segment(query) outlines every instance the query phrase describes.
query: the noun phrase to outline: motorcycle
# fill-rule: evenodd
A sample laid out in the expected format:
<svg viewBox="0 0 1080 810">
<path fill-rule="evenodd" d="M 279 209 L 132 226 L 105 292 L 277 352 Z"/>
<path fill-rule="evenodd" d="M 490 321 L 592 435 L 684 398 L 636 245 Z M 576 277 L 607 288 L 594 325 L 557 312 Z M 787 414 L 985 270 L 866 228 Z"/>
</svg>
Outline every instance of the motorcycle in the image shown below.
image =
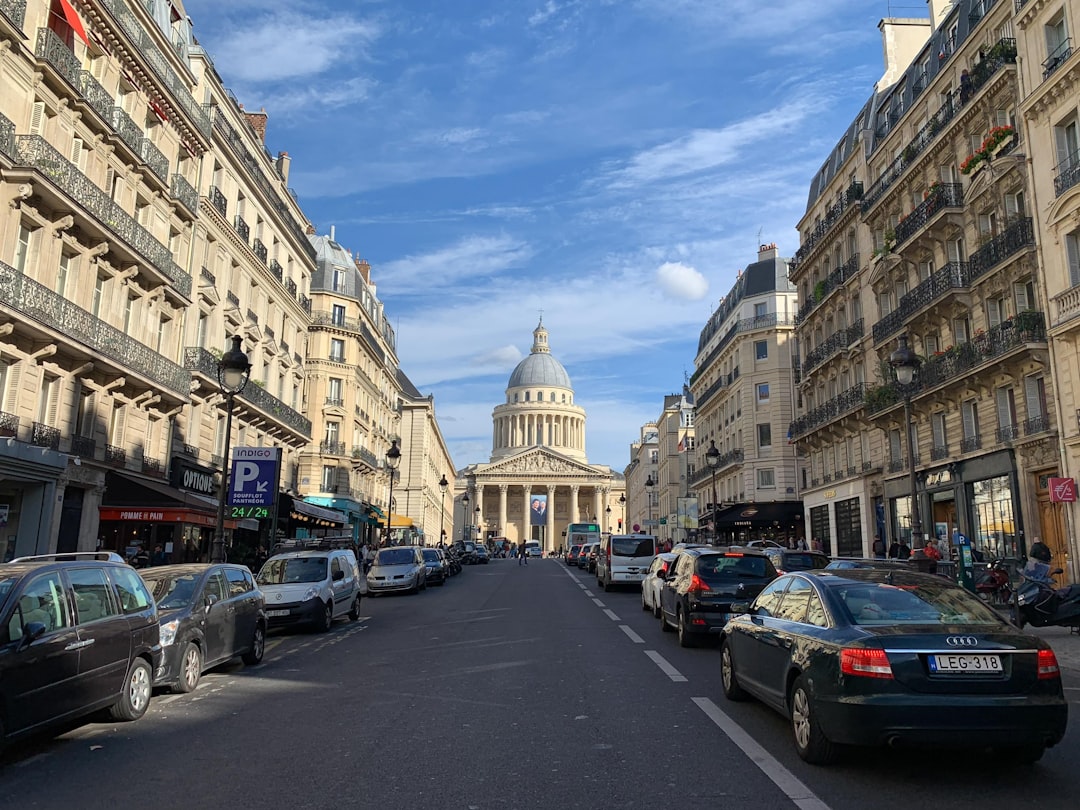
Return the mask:
<svg viewBox="0 0 1080 810">
<path fill-rule="evenodd" d="M 1080 628 L 1080 585 L 1072 585 L 1056 589 L 1051 577 L 1064 572 L 1059 568 L 1051 570 L 1045 563 L 1031 561 L 1021 574 L 1021 584 L 1016 592 L 1017 622 L 1022 629 L 1027 623 L 1037 627 L 1055 626 Z"/>
<path fill-rule="evenodd" d="M 978 596 L 993 605 L 998 606 L 1005 606 L 1011 602 L 1013 595 L 1010 572 L 1008 566 L 1003 558 L 997 558 L 975 573 L 975 588 Z"/>
</svg>

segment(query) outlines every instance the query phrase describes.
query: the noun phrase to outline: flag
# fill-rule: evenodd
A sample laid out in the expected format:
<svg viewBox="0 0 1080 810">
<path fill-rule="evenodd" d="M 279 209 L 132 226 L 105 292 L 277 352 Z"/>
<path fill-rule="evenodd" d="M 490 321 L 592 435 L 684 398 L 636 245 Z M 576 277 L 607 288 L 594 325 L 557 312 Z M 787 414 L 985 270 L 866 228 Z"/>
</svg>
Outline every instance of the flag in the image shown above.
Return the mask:
<svg viewBox="0 0 1080 810">
<path fill-rule="evenodd" d="M 789 425 L 787 436 L 787 441 L 788 445 L 792 445 L 794 442 L 794 440 L 791 426 Z"/>
<path fill-rule="evenodd" d="M 89 47 L 89 41 L 85 29 L 79 16 L 71 4 L 69 0 L 59 0 L 63 15 L 66 21 L 76 35 Z"/>
<path fill-rule="evenodd" d="M 686 448 L 685 436 L 679 440 L 677 447 L 677 452 L 684 452 Z"/>
</svg>

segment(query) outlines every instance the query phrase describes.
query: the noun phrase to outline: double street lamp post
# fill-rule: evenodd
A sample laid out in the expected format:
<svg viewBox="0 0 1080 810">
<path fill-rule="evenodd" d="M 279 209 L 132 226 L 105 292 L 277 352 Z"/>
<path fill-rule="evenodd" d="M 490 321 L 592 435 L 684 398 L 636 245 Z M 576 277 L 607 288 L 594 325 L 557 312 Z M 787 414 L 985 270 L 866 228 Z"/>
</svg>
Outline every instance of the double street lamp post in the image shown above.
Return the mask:
<svg viewBox="0 0 1080 810">
<path fill-rule="evenodd" d="M 394 439 L 390 447 L 385 456 L 390 478 L 389 487 L 389 497 L 387 515 L 387 525 L 385 539 L 385 545 L 391 545 L 392 537 L 393 495 L 393 488 L 395 475 L 401 460 L 401 452 L 398 446 L 398 440 Z"/>
<path fill-rule="evenodd" d="M 218 506 L 215 532 L 211 548 L 210 561 L 216 563 L 225 562 L 224 521 L 225 509 L 228 490 L 228 479 L 231 462 L 230 458 L 231 428 L 235 397 L 243 391 L 250 377 L 251 364 L 247 356 L 241 349 L 241 336 L 233 336 L 232 341 L 232 349 L 224 353 L 218 363 L 217 373 L 220 387 L 226 398 L 226 408 L 227 412 L 221 476 L 219 481 Z"/>
<path fill-rule="evenodd" d="M 606 529 L 609 534 L 611 527 L 610 525 L 611 515 L 612 510 L 610 506 L 607 506 L 605 512 L 606 510 L 606 520 L 607 524 Z"/>
<path fill-rule="evenodd" d="M 913 436 L 912 411 L 912 392 L 914 378 L 921 364 L 921 358 L 909 347 L 907 336 L 903 335 L 898 338 L 898 348 L 889 356 L 889 363 L 895 371 L 898 383 L 902 390 L 904 402 L 904 425 L 907 438 L 906 442 L 908 459 L 910 503 L 910 519 L 912 538 L 912 550 L 923 548 L 922 526 L 917 497 L 916 472 L 916 460 Z"/>
<path fill-rule="evenodd" d="M 626 501 L 625 492 L 620 495 L 619 502 L 622 508 L 622 522 L 620 528 L 622 532 L 627 532 L 626 519 Z"/>
<path fill-rule="evenodd" d="M 463 515 L 463 525 L 461 538 L 463 542 L 469 539 L 468 532 L 468 526 L 467 522 L 469 514 L 468 510 L 469 498 L 468 492 L 462 495 Z"/>
<path fill-rule="evenodd" d="M 647 479 L 644 485 L 647 493 L 648 519 L 650 526 L 653 530 L 651 533 L 655 538 L 659 535 L 658 526 L 654 525 L 653 517 L 652 502 L 652 491 L 656 484 L 650 474 Z"/>
<path fill-rule="evenodd" d="M 440 542 L 445 544 L 447 534 L 445 528 L 445 499 L 448 489 L 449 483 L 444 473 L 438 484 L 442 494 L 442 507 L 440 517 Z"/>
<path fill-rule="evenodd" d="M 718 537 L 717 525 L 716 521 L 718 512 L 717 505 L 716 480 L 716 473 L 720 463 L 720 453 L 715 445 L 715 441 L 710 440 L 710 447 L 705 454 L 705 458 L 707 465 L 711 471 L 711 495 L 710 524 L 712 531 L 714 545 Z"/>
</svg>

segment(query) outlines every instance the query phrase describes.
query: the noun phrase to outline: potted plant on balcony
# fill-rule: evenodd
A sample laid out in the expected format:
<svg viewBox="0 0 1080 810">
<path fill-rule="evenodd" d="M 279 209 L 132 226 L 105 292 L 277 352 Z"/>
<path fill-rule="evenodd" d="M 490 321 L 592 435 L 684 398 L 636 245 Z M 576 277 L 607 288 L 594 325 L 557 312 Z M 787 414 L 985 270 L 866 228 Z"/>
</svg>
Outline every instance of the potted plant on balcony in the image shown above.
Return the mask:
<svg viewBox="0 0 1080 810">
<path fill-rule="evenodd" d="M 1006 125 L 992 128 L 983 144 L 983 149 L 988 151 L 992 155 L 996 155 L 1006 149 L 1014 142 L 1016 133 L 1014 127 Z"/>
<path fill-rule="evenodd" d="M 943 187 L 941 181 L 933 181 L 923 194 L 923 199 L 926 200 L 932 197 L 936 197 L 943 192 Z"/>
<path fill-rule="evenodd" d="M 825 296 L 826 286 L 826 282 L 823 278 L 815 284 L 814 291 L 814 299 L 815 303 L 820 303 Z"/>
<path fill-rule="evenodd" d="M 896 243 L 896 235 L 894 229 L 886 229 L 884 232 L 882 245 L 878 248 L 874 250 L 872 257 L 876 260 L 891 253 Z"/>
</svg>

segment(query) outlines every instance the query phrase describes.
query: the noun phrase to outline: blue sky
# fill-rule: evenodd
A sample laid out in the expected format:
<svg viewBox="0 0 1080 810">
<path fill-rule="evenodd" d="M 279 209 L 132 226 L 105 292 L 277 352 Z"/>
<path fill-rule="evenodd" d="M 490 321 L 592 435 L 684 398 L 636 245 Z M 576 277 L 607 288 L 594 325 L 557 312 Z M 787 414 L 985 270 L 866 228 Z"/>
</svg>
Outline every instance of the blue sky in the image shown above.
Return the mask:
<svg viewBox="0 0 1080 810">
<path fill-rule="evenodd" d="M 810 180 L 883 73 L 878 19 L 890 13 L 887 3 L 855 0 L 409 0 L 332 3 L 315 0 L 188 0 L 187 10 L 223 78 L 247 108 L 269 112 L 268 148 L 292 155 L 291 183 L 321 234 L 334 225 L 339 243 L 371 262 L 377 290 L 396 329 L 401 366 L 424 394 L 434 394 L 439 422 L 457 467 L 489 458 L 492 408 L 503 400 L 507 376 L 529 347 L 541 310 L 554 354 L 568 368 L 579 404 L 586 408 L 588 460 L 622 470 L 642 424 L 659 416 L 663 395 L 678 392 L 693 367 L 699 330 L 762 242 L 777 242 L 784 256 L 794 253 Z M 926 16 L 925 6 L 908 0 L 912 7 L 892 7 L 893 16 Z"/>
</svg>

